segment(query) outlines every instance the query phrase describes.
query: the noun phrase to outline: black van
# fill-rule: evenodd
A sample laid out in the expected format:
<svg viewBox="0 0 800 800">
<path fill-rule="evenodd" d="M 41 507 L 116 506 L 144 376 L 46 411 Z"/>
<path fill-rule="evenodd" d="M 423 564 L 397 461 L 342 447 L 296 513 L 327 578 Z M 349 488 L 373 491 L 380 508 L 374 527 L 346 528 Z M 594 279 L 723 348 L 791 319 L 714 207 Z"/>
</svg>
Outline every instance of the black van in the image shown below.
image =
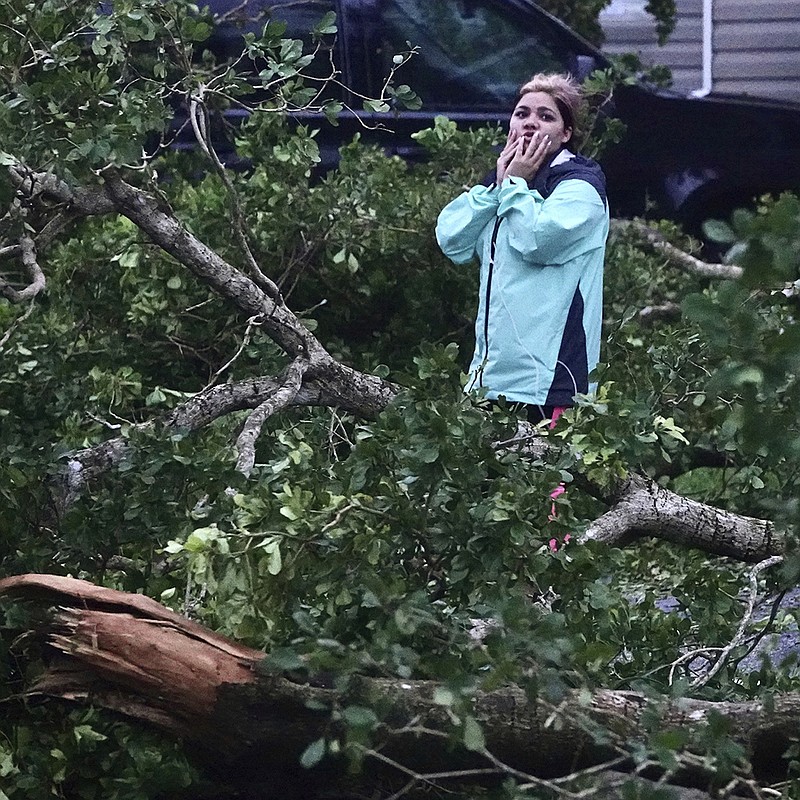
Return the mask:
<svg viewBox="0 0 800 800">
<path fill-rule="evenodd" d="M 401 82 L 410 84 L 423 101 L 420 111 L 400 110 L 389 115 L 359 110 L 358 115 L 368 124 L 381 121 L 393 131 L 364 129 L 351 113 L 342 113 L 338 128 L 325 124 L 323 115 L 298 115 L 307 123 L 321 128 L 318 138 L 325 163 L 334 163 L 337 147 L 361 129 L 363 138 L 382 144 L 387 150 L 412 159 L 420 153 L 410 133 L 432 126 L 435 115 L 444 115 L 466 127 L 507 121 L 519 86 L 537 71 L 567 71 L 582 79 L 594 69 L 610 66 L 604 55 L 572 30 L 528 0 L 246 0 L 210 0 L 211 12 L 226 15 L 216 26 L 208 45 L 219 57 L 238 51 L 243 29 L 260 30 L 265 15 L 288 22 L 287 36 L 301 37 L 329 11 L 337 13 L 336 61 L 342 71 L 343 101 L 352 108 L 362 107 L 354 93 L 376 97 L 394 56 L 414 44 L 420 52 L 403 67 Z M 692 97 L 640 83 L 618 89 L 614 97 L 614 113 L 628 126 L 624 140 L 602 156 L 613 213 L 619 216 L 643 215 L 648 207 L 696 232 L 704 219 L 726 215 L 764 193 L 800 189 L 800 105 L 741 97 Z M 261 14 L 262 23 L 251 22 Z"/>
</svg>

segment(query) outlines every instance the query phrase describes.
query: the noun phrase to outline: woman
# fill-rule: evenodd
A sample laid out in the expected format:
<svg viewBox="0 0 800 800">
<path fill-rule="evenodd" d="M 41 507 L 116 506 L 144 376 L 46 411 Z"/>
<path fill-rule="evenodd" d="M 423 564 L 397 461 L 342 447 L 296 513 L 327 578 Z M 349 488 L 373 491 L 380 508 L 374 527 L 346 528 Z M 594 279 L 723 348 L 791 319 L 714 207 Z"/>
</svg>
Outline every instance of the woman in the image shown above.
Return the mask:
<svg viewBox="0 0 800 800">
<path fill-rule="evenodd" d="M 475 186 L 448 204 L 439 216 L 436 232 L 441 251 L 457 264 L 466 263 L 476 254 L 481 262 L 480 299 L 475 331 L 477 340 L 466 391 L 484 387 L 489 400 L 505 397 L 508 402 L 526 404 L 530 421 L 557 418 L 565 407 L 573 405 L 575 395 L 589 391 L 588 376 L 599 359 L 602 312 L 602 273 L 609 218 L 603 173 L 595 162 L 567 149 L 574 142 L 583 99 L 579 85 L 568 75 L 538 74 L 520 88 L 519 98 L 511 117 L 507 142 L 497 160 L 495 180 L 488 186 Z"/>
</svg>

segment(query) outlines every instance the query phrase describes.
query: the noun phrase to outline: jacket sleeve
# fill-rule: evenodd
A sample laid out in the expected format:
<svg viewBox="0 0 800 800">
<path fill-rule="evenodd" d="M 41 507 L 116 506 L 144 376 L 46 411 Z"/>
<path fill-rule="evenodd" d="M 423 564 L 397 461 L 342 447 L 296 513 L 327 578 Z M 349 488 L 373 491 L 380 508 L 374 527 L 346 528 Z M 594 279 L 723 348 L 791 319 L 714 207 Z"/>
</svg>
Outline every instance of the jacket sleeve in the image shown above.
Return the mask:
<svg viewBox="0 0 800 800">
<path fill-rule="evenodd" d="M 439 215 L 436 228 L 436 238 L 443 253 L 457 264 L 465 263 L 471 259 L 475 253 L 480 234 L 485 227 L 497 213 L 500 193 L 496 187 L 488 187 L 480 185 L 463 193 L 445 206 Z"/>
<path fill-rule="evenodd" d="M 584 253 L 603 246 L 607 233 L 607 209 L 595 188 L 585 181 L 578 179 L 568 179 L 560 182 L 546 200 L 537 191 L 528 189 L 527 183 L 521 178 L 512 177 L 505 180 L 499 192 L 500 201 L 498 215 L 505 220 L 509 246 L 518 253 L 524 261 L 537 265 L 561 265 Z"/>
</svg>

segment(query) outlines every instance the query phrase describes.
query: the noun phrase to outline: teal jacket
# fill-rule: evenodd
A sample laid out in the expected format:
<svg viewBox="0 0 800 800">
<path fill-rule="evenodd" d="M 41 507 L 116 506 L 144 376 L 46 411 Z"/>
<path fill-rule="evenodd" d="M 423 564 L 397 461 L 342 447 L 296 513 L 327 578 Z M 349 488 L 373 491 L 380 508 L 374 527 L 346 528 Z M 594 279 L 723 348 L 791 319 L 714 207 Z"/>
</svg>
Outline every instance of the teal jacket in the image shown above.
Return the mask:
<svg viewBox="0 0 800 800">
<path fill-rule="evenodd" d="M 484 387 L 488 397 L 539 405 L 571 406 L 575 395 L 589 392 L 588 376 L 599 360 L 602 314 L 603 266 L 609 219 L 604 177 L 596 162 L 562 149 L 529 185 L 523 178 L 506 178 L 500 186 L 475 186 L 452 201 L 441 211 L 436 228 L 437 241 L 445 255 L 458 264 L 467 263 L 477 254 L 481 264 L 479 308 L 475 328 L 476 345 L 466 391 Z"/>
</svg>

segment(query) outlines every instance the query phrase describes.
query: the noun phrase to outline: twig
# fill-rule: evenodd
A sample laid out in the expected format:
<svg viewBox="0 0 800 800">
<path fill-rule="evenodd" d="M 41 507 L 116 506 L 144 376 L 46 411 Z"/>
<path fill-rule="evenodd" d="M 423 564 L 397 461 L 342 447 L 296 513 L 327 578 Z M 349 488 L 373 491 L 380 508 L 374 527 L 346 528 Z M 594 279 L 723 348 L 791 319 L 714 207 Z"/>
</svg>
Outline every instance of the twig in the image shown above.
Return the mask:
<svg viewBox="0 0 800 800">
<path fill-rule="evenodd" d="M 321 532 L 324 533 L 339 524 L 346 513 L 357 507 L 358 504 L 350 503 L 339 510 L 333 520 L 328 523 L 322 528 Z"/>
<path fill-rule="evenodd" d="M 338 443 L 343 442 L 351 448 L 355 445 L 348 436 L 344 425 L 335 408 L 331 408 L 331 416 L 328 433 L 328 440 L 327 444 L 330 457 L 336 461 L 340 460 L 336 451 L 336 447 Z M 338 441 L 335 441 L 335 437 L 338 437 Z"/>
<path fill-rule="evenodd" d="M 87 412 L 87 417 L 111 430 L 119 430 L 123 427 L 122 423 L 112 423 L 99 417 L 92 413 Z"/>
<path fill-rule="evenodd" d="M 683 654 L 670 665 L 670 670 L 668 678 L 668 682 L 671 687 L 674 681 L 675 670 L 683 663 L 690 662 L 696 658 L 702 657 L 706 654 L 710 654 L 716 652 L 721 652 L 725 649 L 722 647 L 704 647 L 695 649 Z M 659 669 L 666 668 L 667 664 L 652 671 L 647 675 L 653 674 Z M 710 659 L 705 660 L 710 661 Z"/>
<path fill-rule="evenodd" d="M 783 556 L 776 555 L 757 563 L 750 572 L 750 594 L 746 610 L 738 629 L 732 640 L 722 651 L 719 657 L 713 666 L 706 674 L 701 676 L 689 685 L 692 690 L 706 685 L 720 670 L 724 665 L 731 651 L 740 644 L 744 638 L 746 630 L 753 616 L 758 596 L 758 578 L 761 572 L 784 561 Z"/>
<path fill-rule="evenodd" d="M 672 302 L 668 302 L 658 305 L 649 305 L 640 310 L 638 317 L 641 323 L 652 323 L 659 320 L 672 320 L 681 317 L 681 308 L 679 304 Z"/>
<path fill-rule="evenodd" d="M 356 746 L 368 757 L 374 758 L 408 776 L 410 779 L 402 789 L 385 800 L 398 800 L 406 794 L 418 783 L 424 783 L 437 788 L 437 781 L 476 777 L 484 775 L 495 775 L 504 770 L 496 768 L 485 768 L 445 771 L 433 773 L 419 773 L 392 759 L 376 750 L 357 744 Z"/>
<path fill-rule="evenodd" d="M 212 163 L 224 186 L 232 205 L 233 227 L 234 233 L 242 251 L 252 277 L 271 299 L 278 303 L 282 303 L 280 291 L 274 282 L 263 273 L 254 256 L 245 231 L 244 211 L 242 207 L 240 198 L 224 166 L 219 158 L 208 134 L 207 109 L 202 99 L 202 86 L 200 92 L 192 97 L 190 103 L 190 121 L 197 141 L 203 151 Z"/>
<path fill-rule="evenodd" d="M 8 329 L 0 339 L 0 353 L 13 334 L 14 330 L 32 314 L 35 305 L 32 301 L 25 312 L 19 316 L 13 321 Z"/>
<path fill-rule="evenodd" d="M 738 666 L 746 657 L 750 655 L 758 644 L 770 629 L 776 617 L 779 608 L 788 590 L 784 589 L 776 597 L 773 603 L 768 620 L 763 629 L 758 634 L 754 636 L 749 648 L 741 657 L 736 660 L 734 668 L 738 668 Z"/>
<path fill-rule="evenodd" d="M 261 324 L 261 315 L 256 315 L 249 318 L 247 322 L 247 327 L 242 340 L 235 354 L 222 366 L 214 373 L 205 387 L 201 390 L 201 394 L 211 389 L 222 374 L 234 364 L 250 341 L 253 329 Z"/>
</svg>

